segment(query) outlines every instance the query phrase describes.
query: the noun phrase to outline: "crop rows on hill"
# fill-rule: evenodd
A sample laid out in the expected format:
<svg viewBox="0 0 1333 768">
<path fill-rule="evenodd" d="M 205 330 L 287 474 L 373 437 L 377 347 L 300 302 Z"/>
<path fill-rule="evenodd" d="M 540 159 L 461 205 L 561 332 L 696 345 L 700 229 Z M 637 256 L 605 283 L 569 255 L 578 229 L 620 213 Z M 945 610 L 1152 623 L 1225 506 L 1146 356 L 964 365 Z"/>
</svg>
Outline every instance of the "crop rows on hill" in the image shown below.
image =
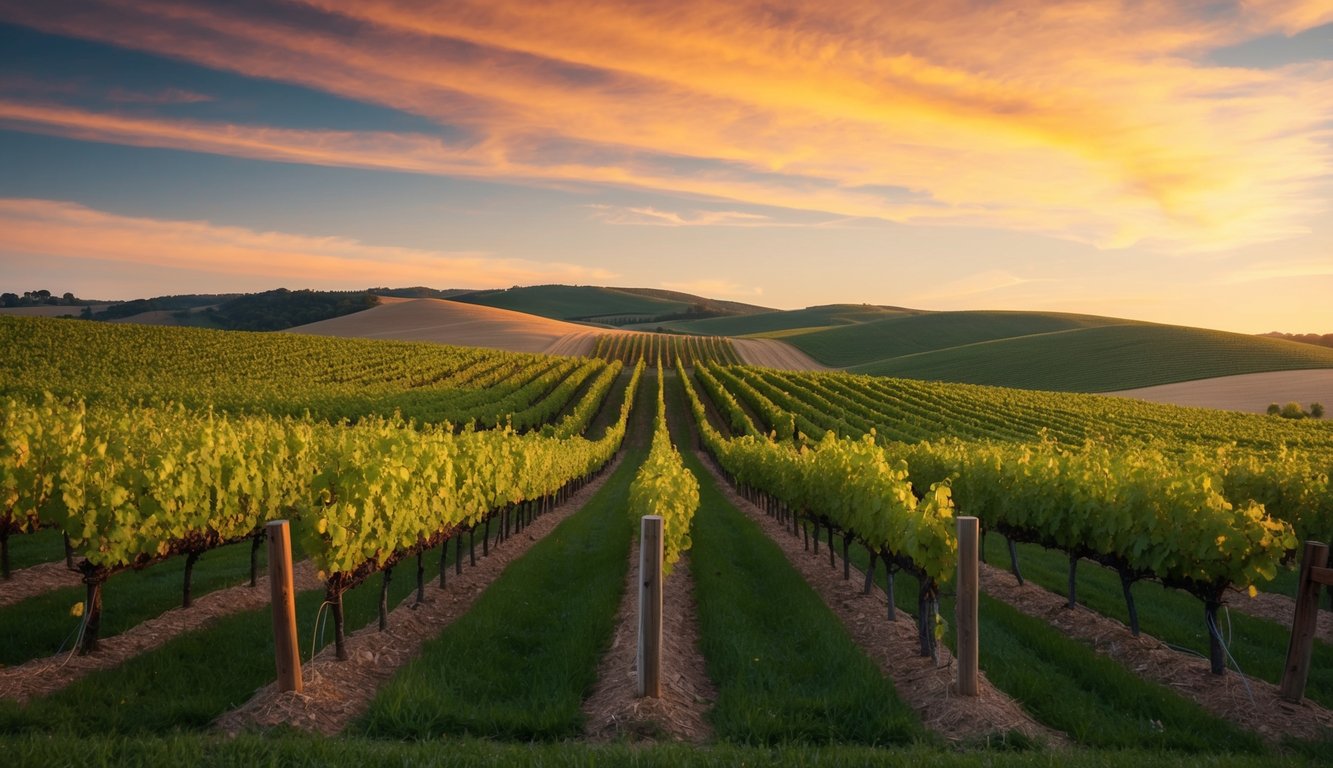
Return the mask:
<svg viewBox="0 0 1333 768">
<path fill-rule="evenodd" d="M 633 364 L 640 360 L 668 360 L 681 359 L 688 368 L 703 362 L 723 364 L 737 364 L 741 362 L 729 339 L 710 336 L 685 336 L 670 334 L 642 333 L 605 334 L 598 338 L 593 357 L 610 361 L 620 361 L 626 364 Z"/>
<path fill-rule="evenodd" d="M 959 512 L 980 517 L 983 526 L 1017 541 L 1031 541 L 1066 552 L 1070 559 L 1070 600 L 1073 604 L 1076 562 L 1088 557 L 1119 572 L 1133 617 L 1132 583 L 1148 577 L 1187 590 L 1204 601 L 1214 670 L 1220 673 L 1224 661 L 1217 612 L 1226 589 L 1268 582 L 1297 545 L 1296 535 L 1325 535 L 1331 530 L 1328 452 L 1279 449 L 1275 463 L 1267 452 L 1188 440 L 1218 428 L 1206 422 L 1206 412 L 1143 406 L 1126 400 L 1075 398 L 972 387 L 896 381 L 834 374 L 794 374 L 740 367 L 699 366 L 695 374 L 737 437 L 727 441 L 710 425 L 703 405 L 695 406 L 707 448 L 740 484 L 754 486 L 789 510 L 827 528 L 831 546 L 835 527 L 882 555 L 863 533 L 875 525 L 894 527 L 898 540 L 921 541 L 901 523 L 892 523 L 894 493 L 883 490 L 854 501 L 853 480 L 842 481 L 840 503 L 851 507 L 839 517 L 825 513 L 826 499 L 809 494 L 813 476 L 800 465 L 833 449 L 850 452 L 841 465 L 860 467 L 860 476 L 897 465 L 913 500 L 938 498 L 941 488 L 952 487 Z M 1043 429 L 1033 413 L 1053 412 L 1062 424 L 1089 417 L 1094 406 L 1110 439 L 1101 441 Z M 1253 445 L 1291 435 L 1317 445 L 1319 435 L 1256 417 L 1243 418 Z M 1170 430 L 1174 443 L 1143 439 L 1146 424 Z M 756 415 L 771 440 L 755 439 L 748 412 Z M 1019 410 L 1024 400 L 1041 402 L 1045 409 Z M 922 559 L 912 554 L 907 567 L 921 570 Z M 931 590 L 922 579 L 923 607 Z"/>
<path fill-rule="evenodd" d="M 129 325 L 93 324 L 64 320 L 0 317 L 0 393 L 37 400 L 44 391 L 94 404 L 173 403 L 228 412 L 304 416 L 330 421 L 376 416 L 428 423 L 476 424 L 485 428 L 505 422 L 520 431 L 547 423 L 567 409 L 577 391 L 606 368 L 604 361 L 535 355 L 417 343 L 320 337 L 280 333 L 248 333 Z"/>
<path fill-rule="evenodd" d="M 828 432 L 845 438 L 873 434 L 881 445 L 950 439 L 1040 444 L 1051 442 L 1073 449 L 1091 442 L 1150 447 L 1174 458 L 1209 462 L 1222 479 L 1226 497 L 1234 501 L 1257 500 L 1276 518 L 1292 523 L 1299 538 L 1325 540 L 1333 534 L 1333 424 L 1310 420 L 1295 422 L 1237 413 L 1175 407 L 1122 398 L 1027 391 L 971 385 L 936 383 L 835 373 L 795 373 L 747 367 L 704 366 L 696 376 L 722 412 L 731 418 L 733 432 L 746 433 L 742 405 L 761 420 L 760 429 L 786 441 L 799 435 L 816 442 Z M 722 382 L 727 394 L 718 396 L 712 379 Z"/>
</svg>

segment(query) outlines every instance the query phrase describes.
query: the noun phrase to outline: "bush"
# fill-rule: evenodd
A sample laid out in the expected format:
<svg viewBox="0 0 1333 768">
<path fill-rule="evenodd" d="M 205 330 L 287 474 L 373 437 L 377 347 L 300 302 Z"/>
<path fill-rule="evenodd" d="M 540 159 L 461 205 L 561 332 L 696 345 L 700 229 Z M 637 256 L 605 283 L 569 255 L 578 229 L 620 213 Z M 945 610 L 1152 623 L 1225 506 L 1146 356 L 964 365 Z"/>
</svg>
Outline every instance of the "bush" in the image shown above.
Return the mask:
<svg viewBox="0 0 1333 768">
<path fill-rule="evenodd" d="M 1270 403 L 1266 411 L 1268 415 L 1274 416 L 1279 415 L 1281 411 L 1281 407 L 1276 403 Z"/>
<path fill-rule="evenodd" d="M 1281 408 L 1280 414 L 1283 418 L 1294 419 L 1303 419 L 1306 415 L 1299 403 L 1293 402 L 1289 402 Z"/>
<path fill-rule="evenodd" d="M 1311 403 L 1309 415 L 1314 418 L 1323 418 L 1325 411 L 1324 406 L 1320 402 Z"/>
</svg>

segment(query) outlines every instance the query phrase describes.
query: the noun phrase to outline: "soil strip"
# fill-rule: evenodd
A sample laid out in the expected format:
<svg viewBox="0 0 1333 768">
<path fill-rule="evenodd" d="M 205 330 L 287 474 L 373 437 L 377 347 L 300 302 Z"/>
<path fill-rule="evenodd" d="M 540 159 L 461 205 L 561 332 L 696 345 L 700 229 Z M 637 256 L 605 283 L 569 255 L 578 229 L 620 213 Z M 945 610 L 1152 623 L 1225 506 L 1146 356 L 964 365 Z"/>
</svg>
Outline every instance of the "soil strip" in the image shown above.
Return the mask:
<svg viewBox="0 0 1333 768">
<path fill-rule="evenodd" d="M 99 650 L 82 657 L 73 651 L 35 660 L 0 670 L 0 698 L 16 700 L 21 703 L 56 692 L 92 672 L 115 667 L 141 654 L 155 649 L 182 634 L 202 628 L 216 619 L 243 611 L 261 608 L 270 603 L 270 591 L 266 575 L 253 588 L 246 584 L 211 592 L 195 600 L 190 608 L 174 608 L 113 637 L 99 638 Z M 309 561 L 295 565 L 294 579 L 297 590 L 317 588 L 321 585 Z"/>
<path fill-rule="evenodd" d="M 302 666 L 303 692 L 278 692 L 275 682 L 262 687 L 248 702 L 218 718 L 213 727 L 229 736 L 252 730 L 265 730 L 283 725 L 326 735 L 338 734 L 366 711 L 382 685 L 401 667 L 418 655 L 423 645 L 468 611 L 477 599 L 511 562 L 522 556 L 538 541 L 584 505 L 614 473 L 621 460 L 619 456 L 605 472 L 552 511 L 538 518 L 524 531 L 478 559 L 477 566 L 466 568 L 460 576 L 450 574 L 446 590 L 428 587 L 424 603 L 415 606 L 415 593 L 411 594 L 390 613 L 386 632 L 373 623 L 347 636 L 348 660 L 337 661 L 332 643 Z"/>
<path fill-rule="evenodd" d="M 1246 615 L 1276 623 L 1290 630 L 1294 621 L 1295 611 L 1295 601 L 1288 596 L 1274 593 L 1260 592 L 1252 599 L 1247 593 L 1233 589 L 1229 594 L 1228 607 Z M 1333 613 L 1324 608 L 1327 598 L 1321 590 L 1320 609 L 1317 613 L 1316 638 L 1333 645 Z"/>
<path fill-rule="evenodd" d="M 853 566 L 852 580 L 843 580 L 841 563 L 831 569 L 825 551 L 817 555 L 803 548 L 802 540 L 741 496 L 722 478 L 708 456 L 699 454 L 700 461 L 706 466 L 730 503 L 753 519 L 775 543 L 835 613 L 858 644 L 893 683 L 899 696 L 918 712 L 925 726 L 953 743 L 986 741 L 1016 731 L 1054 747 L 1068 746 L 1068 737 L 1035 721 L 1021 705 L 990 683 L 983 673 L 979 681 L 979 695 L 975 698 L 956 695 L 952 653 L 941 643 L 938 665 L 920 656 L 916 621 L 901 609 L 897 622 L 886 619 L 886 593 L 877 585 L 868 596 L 862 593 L 864 574 Z"/>
<path fill-rule="evenodd" d="M 639 547 L 637 541 L 632 547 L 624 594 L 620 607 L 612 645 L 602 659 L 597 683 L 582 708 L 586 716 L 585 734 L 594 741 L 659 739 L 664 736 L 671 740 L 701 744 L 711 738 L 712 730 L 705 716 L 717 696 L 715 688 L 705 672 L 705 663 L 699 648 L 699 633 L 688 554 L 683 556 L 675 565 L 663 585 L 663 695 L 661 699 L 635 697 L 638 618 L 638 569 Z"/>
<path fill-rule="evenodd" d="M 1306 699 L 1297 705 L 1280 699 L 1277 685 L 1228 670 L 1224 676 L 1213 675 L 1207 658 L 1174 649 L 1143 632 L 1136 639 L 1125 624 L 1080 605 L 1073 610 L 1066 608 L 1066 598 L 1029 582 L 1020 586 L 1010 572 L 981 564 L 981 583 L 983 591 L 1028 615 L 1045 621 L 1068 636 L 1089 643 L 1096 651 L 1113 659 L 1145 679 L 1161 684 L 1192 700 L 1216 715 L 1258 734 L 1274 744 L 1289 736 L 1304 739 L 1322 738 L 1333 728 L 1333 713 Z"/>
<path fill-rule="evenodd" d="M 81 574 L 67 567 L 64 559 L 32 566 L 12 573 L 9 580 L 0 582 L 0 609 L 59 588 L 76 587 L 82 584 Z"/>
</svg>

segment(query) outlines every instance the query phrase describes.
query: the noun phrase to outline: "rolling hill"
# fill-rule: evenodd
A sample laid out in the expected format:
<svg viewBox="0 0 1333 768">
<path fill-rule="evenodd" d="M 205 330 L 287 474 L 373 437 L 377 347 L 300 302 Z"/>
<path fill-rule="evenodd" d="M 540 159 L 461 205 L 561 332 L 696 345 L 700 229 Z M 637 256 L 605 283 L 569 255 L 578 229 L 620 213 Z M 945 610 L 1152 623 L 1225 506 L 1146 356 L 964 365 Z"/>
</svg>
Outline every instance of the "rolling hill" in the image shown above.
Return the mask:
<svg viewBox="0 0 1333 768">
<path fill-rule="evenodd" d="M 1110 324 L 989 340 L 898 356 L 848 368 L 852 372 L 920 379 L 961 382 L 1058 391 L 1104 392 L 1200 379 L 1268 371 L 1333 368 L 1333 350 L 1260 337 L 1195 328 L 1145 324 Z"/>
<path fill-rule="evenodd" d="M 933 311 L 865 304 L 834 304 L 784 311 L 665 290 L 556 285 L 465 292 L 424 288 L 380 289 L 381 306 L 293 329 L 303 333 L 423 340 L 521 351 L 588 354 L 597 335 L 616 327 L 647 331 L 662 326 L 676 333 L 738 337 L 737 352 L 751 364 L 797 369 L 835 368 L 867 374 L 1063 391 L 1111 392 L 1220 377 L 1282 371 L 1333 369 L 1333 349 L 1274 338 L 1071 313 L 1004 311 Z M 184 323 L 177 313 L 161 312 L 159 319 L 145 313 L 127 319 L 132 322 Z"/>
<path fill-rule="evenodd" d="M 715 300 L 683 293 L 650 289 L 632 289 L 589 286 L 541 285 L 474 292 L 453 297 L 454 301 L 522 312 L 552 319 L 585 321 L 616 325 L 662 322 L 699 317 L 710 317 L 774 311 L 768 308 Z"/>
<path fill-rule="evenodd" d="M 573 355 L 589 354 L 597 336 L 621 331 L 589 327 L 507 310 L 440 299 L 411 299 L 383 297 L 379 305 L 356 313 L 293 328 L 289 332 L 326 336 L 426 341 L 455 345 L 485 347 L 518 352 L 544 352 Z"/>
<path fill-rule="evenodd" d="M 671 329 L 695 334 L 737 336 L 764 336 L 775 338 L 807 333 L 844 326 L 860 325 L 868 322 L 924 313 L 918 310 L 863 304 L 834 304 L 787 311 L 769 311 L 739 316 L 673 322 L 666 324 Z"/>
</svg>

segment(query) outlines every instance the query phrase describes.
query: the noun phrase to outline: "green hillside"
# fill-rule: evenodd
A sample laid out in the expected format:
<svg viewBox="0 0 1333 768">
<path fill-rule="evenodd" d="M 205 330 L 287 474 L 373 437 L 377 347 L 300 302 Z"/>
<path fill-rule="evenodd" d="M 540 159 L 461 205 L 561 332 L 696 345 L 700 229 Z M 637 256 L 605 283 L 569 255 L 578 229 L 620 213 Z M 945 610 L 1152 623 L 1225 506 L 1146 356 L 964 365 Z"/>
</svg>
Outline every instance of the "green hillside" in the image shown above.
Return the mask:
<svg viewBox="0 0 1333 768">
<path fill-rule="evenodd" d="M 882 360 L 848 369 L 858 373 L 1062 391 L 1102 392 L 1229 375 L 1291 369 L 1333 368 L 1333 350 L 1268 338 L 1186 327 L 1144 324 L 1126 324 L 1089 327 L 969 344 Z"/>
<path fill-rule="evenodd" d="M 843 326 L 787 336 L 785 340 L 826 365 L 841 367 L 862 365 L 897 357 L 988 341 L 1077 329 L 1131 323 L 1120 319 L 1071 314 L 1004 311 L 961 311 L 899 315 L 851 326 Z"/>
<path fill-rule="evenodd" d="M 807 333 L 838 326 L 853 326 L 887 318 L 895 318 L 920 314 L 918 310 L 862 304 L 835 304 L 788 311 L 772 311 L 742 316 L 724 317 L 670 323 L 670 328 L 694 334 L 735 336 L 754 335 L 785 337 L 795 332 Z"/>
<path fill-rule="evenodd" d="M 545 285 L 481 291 L 453 297 L 455 301 L 484 305 L 556 319 L 569 320 L 616 315 L 656 315 L 683 311 L 688 308 L 688 303 L 635 295 L 600 287 L 586 286 Z"/>
<path fill-rule="evenodd" d="M 473 292 L 454 297 L 455 301 L 478 304 L 562 320 L 579 320 L 619 325 L 732 315 L 742 312 L 769 311 L 765 308 L 733 302 L 719 301 L 677 292 L 648 289 L 629 289 L 588 286 L 542 285 Z"/>
</svg>

